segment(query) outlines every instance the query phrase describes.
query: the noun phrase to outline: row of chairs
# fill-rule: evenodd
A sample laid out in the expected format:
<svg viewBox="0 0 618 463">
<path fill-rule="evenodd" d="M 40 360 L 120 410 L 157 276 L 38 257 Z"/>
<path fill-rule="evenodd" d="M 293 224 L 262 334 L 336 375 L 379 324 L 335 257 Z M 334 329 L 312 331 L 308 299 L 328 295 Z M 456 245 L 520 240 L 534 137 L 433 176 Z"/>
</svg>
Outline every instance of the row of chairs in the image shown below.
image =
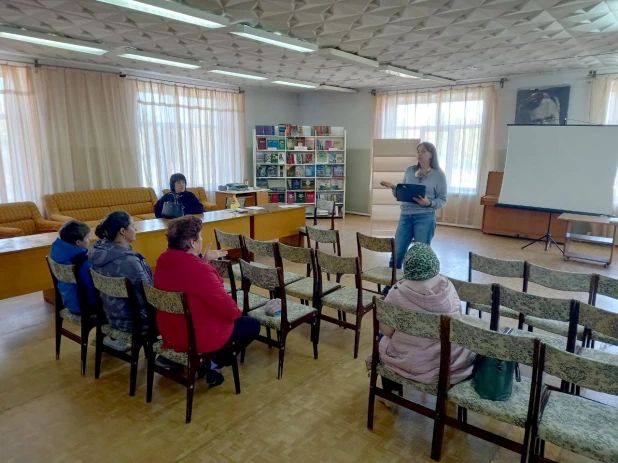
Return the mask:
<svg viewBox="0 0 618 463">
<path fill-rule="evenodd" d="M 491 308 L 490 330 L 475 317 L 463 315 L 461 321 L 438 315 L 415 313 L 380 300 L 375 299 L 373 349 L 367 426 L 372 430 L 376 395 L 435 420 L 432 447 L 432 458 L 439 461 L 441 457 L 445 426 L 451 426 L 521 454 L 521 461 L 545 461 L 544 450 L 546 441 L 580 454 L 606 462 L 618 461 L 618 433 L 614 425 L 618 412 L 615 408 L 571 394 L 580 387 L 614 395 L 618 395 L 618 356 L 575 344 L 577 324 L 585 325 L 587 332 L 595 330 L 610 336 L 618 336 L 618 315 L 575 300 L 565 301 L 522 293 L 496 284 L 481 284 L 451 280 L 457 289 L 461 300 L 467 303 L 482 304 Z M 504 403 L 481 399 L 475 392 L 472 378 L 452 386 L 449 381 L 451 342 L 478 354 L 507 361 L 514 361 L 532 367 L 532 376 L 514 384 L 511 397 Z M 408 334 L 441 341 L 440 377 L 436 384 L 419 384 L 386 369 L 379 359 L 379 322 Z M 511 302 L 516 309 L 547 315 L 568 310 L 569 337 L 564 343 L 546 342 L 538 333 L 509 329 L 499 332 L 500 306 Z M 525 429 L 523 444 L 467 423 L 467 410 Z M 377 387 L 377 375 L 425 393 L 437 396 L 436 408 L 429 408 Z M 543 383 L 543 372 L 563 380 L 560 389 Z M 458 406 L 457 419 L 446 413 L 447 400 Z"/>
</svg>

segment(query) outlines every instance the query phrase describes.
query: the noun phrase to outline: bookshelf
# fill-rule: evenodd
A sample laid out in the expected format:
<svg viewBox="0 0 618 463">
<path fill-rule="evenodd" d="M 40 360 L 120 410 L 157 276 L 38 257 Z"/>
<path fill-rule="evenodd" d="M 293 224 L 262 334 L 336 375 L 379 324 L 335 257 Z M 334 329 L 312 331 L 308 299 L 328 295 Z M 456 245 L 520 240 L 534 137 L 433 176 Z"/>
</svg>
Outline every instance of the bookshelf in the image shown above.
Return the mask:
<svg viewBox="0 0 618 463">
<path fill-rule="evenodd" d="M 289 124 L 280 124 L 269 126 L 256 126 L 253 133 L 254 186 L 269 189 L 269 203 L 314 205 L 317 199 L 334 200 L 336 204 L 336 218 L 345 217 L 346 160 L 346 133 L 343 127 L 319 126 L 297 126 Z M 314 209 L 309 206 L 306 217 L 313 217 Z M 327 215 L 327 211 L 318 211 L 318 215 Z"/>
</svg>

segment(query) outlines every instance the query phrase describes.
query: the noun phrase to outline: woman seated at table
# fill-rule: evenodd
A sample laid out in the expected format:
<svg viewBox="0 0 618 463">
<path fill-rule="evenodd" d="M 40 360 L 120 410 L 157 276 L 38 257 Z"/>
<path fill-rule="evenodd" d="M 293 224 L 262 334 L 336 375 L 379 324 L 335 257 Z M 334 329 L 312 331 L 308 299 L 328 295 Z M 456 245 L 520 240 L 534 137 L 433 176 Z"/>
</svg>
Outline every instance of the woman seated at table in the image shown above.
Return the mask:
<svg viewBox="0 0 618 463">
<path fill-rule="evenodd" d="M 170 188 L 171 192 L 162 196 L 154 206 L 155 216 L 160 219 L 162 216 L 164 204 L 167 202 L 177 202 L 183 206 L 184 215 L 196 214 L 200 214 L 204 212 L 204 207 L 195 194 L 186 190 L 187 181 L 184 175 L 180 173 L 175 173 L 170 178 Z"/>
<path fill-rule="evenodd" d="M 436 255 L 429 245 L 422 243 L 416 243 L 406 252 L 404 260 L 404 278 L 393 286 L 386 297 L 385 301 L 418 313 L 444 314 L 461 320 L 461 302 L 454 287 L 447 277 L 440 274 L 440 264 Z M 379 344 L 380 359 L 387 369 L 413 381 L 428 384 L 437 383 L 439 377 L 441 341 L 408 335 L 380 323 L 380 331 L 383 335 Z M 451 353 L 451 384 L 455 384 L 469 377 L 472 373 L 475 354 L 461 347 L 453 345 Z M 383 388 L 391 392 L 399 389 L 399 384 L 382 377 Z"/>
<path fill-rule="evenodd" d="M 168 248 L 157 260 L 154 283 L 156 288 L 166 291 L 185 293 L 192 316 L 195 332 L 196 345 L 198 353 L 214 353 L 230 342 L 237 340 L 241 347 L 246 347 L 256 338 L 260 330 L 260 325 L 257 320 L 244 316 L 232 298 L 225 290 L 222 279 L 218 273 L 208 262 L 212 260 L 227 255 L 226 251 L 211 251 L 209 245 L 202 257 L 203 240 L 201 236 L 202 222 L 200 218 L 193 216 L 186 216 L 170 221 L 167 231 Z M 184 316 L 157 311 L 157 325 L 164 342 L 163 347 L 183 352 L 188 350 L 188 339 L 186 322 Z M 208 384 L 212 387 L 224 381 L 219 370 L 211 369 L 206 378 Z"/>
</svg>

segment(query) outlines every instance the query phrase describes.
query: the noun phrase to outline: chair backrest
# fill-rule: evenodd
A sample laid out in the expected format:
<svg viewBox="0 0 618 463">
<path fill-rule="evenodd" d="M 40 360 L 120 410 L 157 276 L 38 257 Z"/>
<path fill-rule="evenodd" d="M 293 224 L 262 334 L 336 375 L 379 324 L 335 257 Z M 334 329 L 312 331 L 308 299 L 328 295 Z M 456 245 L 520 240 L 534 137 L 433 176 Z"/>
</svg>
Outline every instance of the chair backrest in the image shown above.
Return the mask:
<svg viewBox="0 0 618 463">
<path fill-rule="evenodd" d="M 311 265 L 315 257 L 315 250 L 310 248 L 301 247 L 293 246 L 286 245 L 282 243 L 277 243 L 279 254 L 281 258 L 295 263 L 302 264 L 306 264 Z"/>
<path fill-rule="evenodd" d="M 337 230 L 324 229 L 318 228 L 311 226 L 307 226 L 307 231 L 308 239 L 317 243 L 326 243 L 339 244 L 339 231 Z"/>
<path fill-rule="evenodd" d="M 52 278 L 55 280 L 54 283 L 58 282 L 62 282 L 72 284 L 78 284 L 78 278 L 76 272 L 76 266 L 74 265 L 59 264 L 47 256 L 46 259 L 47 260 Z"/>
<path fill-rule="evenodd" d="M 595 358 L 594 360 L 573 354 L 556 348 L 549 345 L 543 344 L 541 348 L 540 361 L 540 366 L 544 372 L 578 386 L 596 391 L 614 395 L 618 395 L 618 365 L 615 363 L 605 362 Z"/>
<path fill-rule="evenodd" d="M 470 252 L 469 255 L 469 281 L 472 281 L 472 270 L 493 276 L 511 278 L 524 278 L 525 268 L 525 261 L 513 260 L 501 260 L 483 256 Z"/>
<path fill-rule="evenodd" d="M 106 296 L 120 298 L 130 298 L 132 293 L 131 286 L 129 279 L 125 277 L 111 277 L 105 276 L 97 272 L 93 269 L 90 269 L 90 271 L 95 289 Z"/>
<path fill-rule="evenodd" d="M 336 205 L 335 201 L 326 200 L 318 198 L 315 205 L 314 212 L 314 217 L 313 224 L 317 225 L 319 217 L 323 219 L 329 218 L 331 221 L 331 229 L 334 229 L 334 225 L 335 209 Z M 328 215 L 324 215 L 318 216 L 318 210 L 323 210 L 328 211 Z"/>
<path fill-rule="evenodd" d="M 436 340 L 440 340 L 440 315 L 427 313 L 417 313 L 385 301 L 379 297 L 374 296 L 373 300 L 376 308 L 374 315 L 377 321 L 394 329 L 412 336 L 416 336 Z M 379 334 L 375 333 L 376 337 Z"/>
<path fill-rule="evenodd" d="M 252 239 L 248 237 L 244 236 L 243 239 L 244 246 L 246 251 L 263 257 L 270 257 L 275 259 L 275 265 L 278 265 L 278 256 L 276 248 L 276 243 L 267 241 L 260 241 Z"/>
<path fill-rule="evenodd" d="M 449 277 L 449 280 L 453 285 L 461 302 L 465 302 L 467 308 L 471 304 L 477 304 L 491 307 L 490 329 L 496 331 L 499 326 L 500 311 L 499 310 L 500 285 L 496 284 L 484 284 L 467 282 Z"/>
<path fill-rule="evenodd" d="M 214 232 L 216 241 L 217 249 L 221 249 L 221 246 L 231 249 L 243 249 L 243 238 L 241 234 L 228 233 L 215 229 Z"/>
<path fill-rule="evenodd" d="M 458 345 L 478 354 L 506 361 L 515 361 L 529 366 L 533 366 L 536 356 L 536 350 L 539 342 L 536 338 L 520 336 L 487 330 L 464 322 L 456 319 L 450 319 L 450 342 Z"/>
<path fill-rule="evenodd" d="M 609 311 L 585 303 L 579 302 L 579 319 L 578 323 L 586 328 L 603 334 L 611 337 L 618 338 L 618 313 Z"/>
<path fill-rule="evenodd" d="M 589 293 L 588 302 L 591 302 L 594 290 L 596 277 L 592 274 L 567 272 L 550 269 L 538 266 L 527 262 L 525 276 L 525 286 L 527 290 L 528 283 L 532 282 L 551 289 L 570 292 L 584 292 Z"/>
<path fill-rule="evenodd" d="M 76 265 L 70 265 L 60 264 L 56 262 L 47 255 L 46 259 L 52 278 L 55 295 L 55 308 L 57 313 L 64 308 L 64 303 L 62 295 L 57 284 L 60 282 L 77 285 L 77 294 L 80 307 L 82 314 L 87 316 L 92 312 L 86 290 L 78 276 L 79 271 Z"/>
<path fill-rule="evenodd" d="M 613 278 L 608 277 L 603 275 L 598 275 L 592 304 L 596 304 L 596 295 L 600 295 L 608 297 L 615 299 L 618 299 L 618 280 Z"/>
<path fill-rule="evenodd" d="M 231 261 L 223 259 L 218 260 L 212 260 L 208 262 L 218 273 L 222 277 L 220 278 L 229 279 L 229 283 L 231 288 L 231 295 L 235 302 L 237 302 L 236 287 L 236 283 L 233 274 L 232 265 Z"/>
<path fill-rule="evenodd" d="M 507 307 L 520 313 L 525 315 L 558 321 L 566 322 L 570 321 L 572 306 L 575 300 L 551 298 L 529 294 L 511 289 L 501 285 L 500 292 L 500 305 Z"/>
<path fill-rule="evenodd" d="M 247 280 L 252 285 L 271 291 L 275 292 L 284 286 L 283 283 L 283 275 L 280 268 L 269 268 L 259 267 L 242 259 L 239 262 L 243 280 Z"/>
<path fill-rule="evenodd" d="M 318 274 L 325 272 L 331 274 L 345 274 L 360 275 L 360 269 L 358 257 L 341 257 L 325 253 L 317 249 L 316 256 L 318 270 Z"/>
</svg>

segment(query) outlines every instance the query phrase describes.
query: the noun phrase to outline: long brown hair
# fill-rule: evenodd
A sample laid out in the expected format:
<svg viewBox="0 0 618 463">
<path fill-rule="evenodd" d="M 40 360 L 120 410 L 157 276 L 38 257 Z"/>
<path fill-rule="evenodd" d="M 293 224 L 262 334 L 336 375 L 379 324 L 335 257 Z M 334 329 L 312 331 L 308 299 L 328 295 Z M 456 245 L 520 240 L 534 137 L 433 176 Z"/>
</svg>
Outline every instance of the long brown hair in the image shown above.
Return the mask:
<svg viewBox="0 0 618 463">
<path fill-rule="evenodd" d="M 422 145 L 431 155 L 430 164 L 430 168 L 434 170 L 440 170 L 440 167 L 437 155 L 437 151 L 435 145 L 429 142 L 422 142 L 417 145 L 417 150 Z M 421 163 L 417 164 L 417 169 L 420 168 L 420 164 Z"/>
</svg>

